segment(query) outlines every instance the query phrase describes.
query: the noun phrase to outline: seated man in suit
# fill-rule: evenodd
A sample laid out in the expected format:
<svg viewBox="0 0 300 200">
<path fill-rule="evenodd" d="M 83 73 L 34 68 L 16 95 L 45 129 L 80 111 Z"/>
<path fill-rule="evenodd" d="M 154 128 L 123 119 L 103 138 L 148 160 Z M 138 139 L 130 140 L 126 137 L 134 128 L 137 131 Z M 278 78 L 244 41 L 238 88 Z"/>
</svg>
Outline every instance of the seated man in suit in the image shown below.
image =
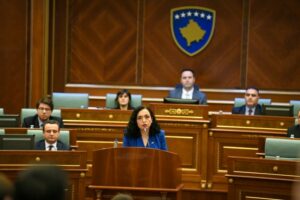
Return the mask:
<svg viewBox="0 0 300 200">
<path fill-rule="evenodd" d="M 232 110 L 232 114 L 237 114 L 254 115 L 261 115 L 262 113 L 262 108 L 260 104 L 258 104 L 259 96 L 259 90 L 255 87 L 247 87 L 246 90 L 244 98 L 245 98 L 245 105 L 238 107 L 234 107 Z"/>
<path fill-rule="evenodd" d="M 36 104 L 37 113 L 36 115 L 24 118 L 23 122 L 22 127 L 33 128 L 42 128 L 45 121 L 50 120 L 55 120 L 59 122 L 60 129 L 61 128 L 63 128 L 63 122 L 61 118 L 57 117 L 51 116 L 53 109 L 53 103 L 51 99 L 47 98 L 41 98 Z"/>
<path fill-rule="evenodd" d="M 300 138 L 300 109 L 298 112 L 298 117 L 297 121 L 298 119 L 298 124 L 294 126 L 288 128 L 287 132 L 287 136 L 291 138 Z"/>
<path fill-rule="evenodd" d="M 55 151 L 60 150 L 69 150 L 69 147 L 65 144 L 59 140 L 60 132 L 59 124 L 57 121 L 53 120 L 50 120 L 46 121 L 43 127 L 43 133 L 44 139 L 37 142 L 34 149 L 41 150 Z"/>
<path fill-rule="evenodd" d="M 181 84 L 176 85 L 175 89 L 170 91 L 168 96 L 169 98 L 188 99 L 194 99 L 199 100 L 199 104 L 205 104 L 207 103 L 207 99 L 205 94 L 198 89 L 200 88 L 196 85 L 195 84 L 195 74 L 193 70 L 191 69 L 183 69 L 181 72 Z"/>
</svg>

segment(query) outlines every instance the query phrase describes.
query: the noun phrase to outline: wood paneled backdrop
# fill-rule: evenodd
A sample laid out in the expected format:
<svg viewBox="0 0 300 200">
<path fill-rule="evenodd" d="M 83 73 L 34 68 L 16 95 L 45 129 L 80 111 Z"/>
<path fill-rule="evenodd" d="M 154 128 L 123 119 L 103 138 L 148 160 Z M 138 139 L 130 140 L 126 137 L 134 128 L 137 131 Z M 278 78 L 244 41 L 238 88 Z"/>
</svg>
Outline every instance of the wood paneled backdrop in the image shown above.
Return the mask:
<svg viewBox="0 0 300 200">
<path fill-rule="evenodd" d="M 300 60 L 300 21 L 300 0 L 229 0 L 225 1 L 213 0 L 192 0 L 186 1 L 176 0 L 106 0 L 0 0 L 0 34 L 1 92 L 0 107 L 4 107 L 6 113 L 18 113 L 22 107 L 34 106 L 35 100 L 44 95 L 49 95 L 54 91 L 63 91 L 88 92 L 97 99 L 102 97 L 106 92 L 113 91 L 125 86 L 143 94 L 147 98 L 155 97 L 160 98 L 166 95 L 168 90 L 179 81 L 179 72 L 182 67 L 191 67 L 197 72 L 197 82 L 204 91 L 208 92 L 208 100 L 214 100 L 221 99 L 232 100 L 233 96 L 240 95 L 240 90 L 250 85 L 254 85 L 266 91 L 265 96 L 269 96 L 267 91 L 294 92 L 295 99 L 299 99 L 300 82 L 298 79 L 300 71 L 298 64 Z M 200 53 L 192 57 L 185 55 L 176 45 L 172 37 L 170 26 L 170 9 L 183 6 L 200 6 L 216 10 L 216 21 L 214 34 L 208 46 Z M 225 90 L 217 95 L 209 91 L 213 89 Z M 227 95 L 228 90 L 236 89 L 231 95 Z"/>
</svg>

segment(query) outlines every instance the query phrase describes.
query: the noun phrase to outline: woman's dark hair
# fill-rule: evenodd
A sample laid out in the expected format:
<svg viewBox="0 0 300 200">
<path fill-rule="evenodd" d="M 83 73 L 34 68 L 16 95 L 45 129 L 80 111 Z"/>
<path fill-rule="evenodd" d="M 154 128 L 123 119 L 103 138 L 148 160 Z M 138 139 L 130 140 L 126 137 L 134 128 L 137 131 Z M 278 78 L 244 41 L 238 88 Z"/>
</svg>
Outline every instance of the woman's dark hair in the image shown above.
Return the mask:
<svg viewBox="0 0 300 200">
<path fill-rule="evenodd" d="M 117 94 L 115 100 L 116 106 L 117 104 L 116 108 L 119 109 L 120 109 L 120 105 L 118 100 L 120 96 L 124 95 L 122 94 L 127 94 L 127 95 L 129 99 L 128 105 L 128 109 L 132 109 L 131 104 L 131 93 L 126 89 L 122 89 L 124 90 L 120 90 Z"/>
<path fill-rule="evenodd" d="M 153 113 L 149 108 L 142 106 L 138 107 L 132 112 L 132 113 L 125 132 L 125 135 L 129 137 L 138 137 L 141 135 L 140 130 L 137 124 L 137 116 L 140 111 L 144 109 L 147 109 L 149 112 L 152 119 L 152 123 L 150 127 L 149 134 L 150 135 L 152 135 L 159 134 L 161 129 L 158 123 L 157 122 L 155 117 Z"/>
</svg>

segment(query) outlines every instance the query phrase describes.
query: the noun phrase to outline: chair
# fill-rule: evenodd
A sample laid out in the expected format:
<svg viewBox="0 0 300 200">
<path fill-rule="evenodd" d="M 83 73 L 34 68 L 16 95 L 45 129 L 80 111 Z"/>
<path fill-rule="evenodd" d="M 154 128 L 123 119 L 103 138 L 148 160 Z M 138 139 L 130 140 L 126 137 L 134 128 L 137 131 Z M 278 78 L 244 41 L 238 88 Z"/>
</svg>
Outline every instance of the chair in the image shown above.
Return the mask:
<svg viewBox="0 0 300 200">
<path fill-rule="evenodd" d="M 300 140 L 299 139 L 277 138 L 266 138 L 265 145 L 265 158 L 276 159 L 280 158 L 281 159 L 285 159 L 298 160 L 300 159 L 299 148 L 300 144 Z"/>
<path fill-rule="evenodd" d="M 43 134 L 43 130 L 41 129 L 28 129 L 27 132 L 28 135 L 35 135 L 35 143 L 43 139 L 44 139 Z M 67 145 L 70 146 L 70 134 L 69 130 L 60 130 L 60 134 L 59 139 L 61 141 Z"/>
<path fill-rule="evenodd" d="M 24 118 L 35 115 L 37 112 L 35 108 L 22 108 L 21 111 L 21 126 L 24 120 Z M 52 114 L 52 116 L 61 117 L 61 110 L 59 109 L 54 109 L 52 112 L 51 116 Z"/>
<path fill-rule="evenodd" d="M 106 108 L 113 109 L 117 107 L 117 105 L 115 101 L 116 95 L 116 94 L 109 93 L 107 94 L 106 95 Z M 131 104 L 130 102 L 131 107 L 135 108 L 141 106 L 142 104 L 142 95 L 136 94 L 131 94 Z"/>
<path fill-rule="evenodd" d="M 245 104 L 245 99 L 243 98 L 235 98 L 234 103 L 234 107 L 239 107 Z M 263 104 L 266 105 L 270 105 L 271 103 L 271 99 L 261 99 L 261 97 L 258 101 L 258 104 L 263 105 Z"/>
<path fill-rule="evenodd" d="M 300 100 L 290 100 L 289 103 L 290 105 L 294 105 L 294 109 L 293 107 L 294 111 L 294 117 L 297 117 L 298 119 L 298 112 L 300 109 Z"/>
<path fill-rule="evenodd" d="M 54 92 L 53 94 L 52 92 L 52 100 L 54 105 L 54 109 L 67 108 L 88 108 L 89 104 L 89 94 L 85 93 L 58 93 Z"/>
</svg>

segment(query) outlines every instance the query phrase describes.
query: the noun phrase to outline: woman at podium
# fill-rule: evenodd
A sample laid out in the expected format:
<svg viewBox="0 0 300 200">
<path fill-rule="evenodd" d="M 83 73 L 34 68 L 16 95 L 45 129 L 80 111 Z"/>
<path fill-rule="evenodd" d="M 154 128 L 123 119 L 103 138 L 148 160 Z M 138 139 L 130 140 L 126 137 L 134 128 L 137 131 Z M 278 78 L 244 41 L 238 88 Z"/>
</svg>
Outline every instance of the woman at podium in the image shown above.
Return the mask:
<svg viewBox="0 0 300 200">
<path fill-rule="evenodd" d="M 165 137 L 165 133 L 160 127 L 157 122 L 153 113 L 148 107 L 140 106 L 134 110 L 130 118 L 130 120 L 124 134 L 123 141 L 123 147 L 139 147 L 152 148 L 164 150 L 167 150 L 167 146 Z"/>
</svg>

